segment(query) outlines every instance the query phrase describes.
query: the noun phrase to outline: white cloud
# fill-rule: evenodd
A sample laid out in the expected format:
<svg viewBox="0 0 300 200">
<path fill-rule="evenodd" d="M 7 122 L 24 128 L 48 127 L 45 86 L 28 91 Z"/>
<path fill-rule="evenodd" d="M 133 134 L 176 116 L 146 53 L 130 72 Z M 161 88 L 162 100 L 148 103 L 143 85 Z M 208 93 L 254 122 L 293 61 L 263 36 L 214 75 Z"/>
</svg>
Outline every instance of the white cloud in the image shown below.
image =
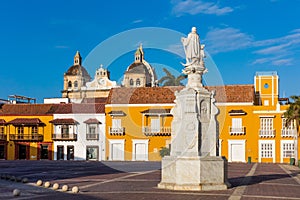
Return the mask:
<svg viewBox="0 0 300 200">
<path fill-rule="evenodd" d="M 237 50 L 246 49 L 252 50 L 252 53 L 257 55 L 259 57 L 251 63 L 254 65 L 258 65 L 260 64 L 278 66 L 286 66 L 291 65 L 295 62 L 295 58 L 299 56 L 300 50 L 300 29 L 293 30 L 288 34 L 281 37 L 255 41 L 253 36 L 242 32 L 241 30 L 230 27 L 224 28 L 213 28 L 206 34 L 205 39 L 201 41 L 206 45 L 206 49 L 209 53 L 214 54 L 233 51 Z"/>
<path fill-rule="evenodd" d="M 229 7 L 220 7 L 217 3 L 209 2 L 205 2 L 201 0 L 195 1 L 197 0 L 174 0 L 170 2 L 172 2 L 173 6 L 172 12 L 177 16 L 180 16 L 186 14 L 194 15 L 202 13 L 203 14 L 218 15 L 216 16 L 223 15 L 224 15 L 228 13 L 233 12 L 233 8 Z"/>
<path fill-rule="evenodd" d="M 232 51 L 240 49 L 244 49 L 250 47 L 252 44 L 253 40 L 252 36 L 242 32 L 238 29 L 228 27 L 222 29 L 218 28 L 211 29 L 207 34 L 204 40 L 203 40 L 206 45 L 207 45 L 207 49 L 211 54 L 215 54 L 221 52 L 225 52 Z"/>
<path fill-rule="evenodd" d="M 285 66 L 292 65 L 293 61 L 293 59 L 291 58 L 287 58 L 289 59 L 281 59 L 272 61 L 272 64 L 276 66 Z"/>
<path fill-rule="evenodd" d="M 142 19 L 138 19 L 131 22 L 133 23 L 131 24 L 135 24 L 143 22 L 143 20 Z"/>
</svg>

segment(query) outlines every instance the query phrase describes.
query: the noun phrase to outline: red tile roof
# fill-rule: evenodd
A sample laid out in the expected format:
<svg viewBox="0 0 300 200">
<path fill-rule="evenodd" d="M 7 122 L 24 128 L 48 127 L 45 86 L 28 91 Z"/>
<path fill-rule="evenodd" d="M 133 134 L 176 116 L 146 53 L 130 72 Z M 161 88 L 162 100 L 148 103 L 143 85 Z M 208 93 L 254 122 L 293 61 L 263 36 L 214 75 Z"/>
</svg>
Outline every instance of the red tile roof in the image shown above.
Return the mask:
<svg viewBox="0 0 300 200">
<path fill-rule="evenodd" d="M 0 125 L 5 125 L 6 123 L 7 122 L 3 119 L 0 119 Z"/>
<path fill-rule="evenodd" d="M 94 104 L 90 103 L 92 104 L 58 104 L 53 106 L 54 110 L 53 111 L 54 114 L 60 114 L 77 113 L 105 113 L 105 104 L 97 104 L 99 103 Z"/>
<path fill-rule="evenodd" d="M 174 92 L 183 89 L 183 86 L 171 86 L 167 87 L 150 87 L 128 88 L 113 88 L 110 92 L 107 100 L 107 104 L 138 104 L 161 103 L 174 103 L 175 97 Z M 215 92 L 215 96 L 216 102 L 254 102 L 255 95 L 254 94 L 254 85 L 226 85 L 224 86 L 207 86 L 206 88 L 211 91 L 214 90 Z"/>
<path fill-rule="evenodd" d="M 142 104 L 161 103 L 174 103 L 175 98 L 174 93 L 177 89 L 178 90 L 182 89 L 182 87 L 140 87 L 136 88 L 113 88 L 110 92 L 107 100 L 107 104 Z"/>
<path fill-rule="evenodd" d="M 102 103 L 92 103 L 88 104 L 7 104 L 3 105 L 0 109 L 0 116 L 18 115 L 21 116 L 38 116 L 58 114 L 79 113 L 104 113 L 105 111 L 105 105 Z"/>
<path fill-rule="evenodd" d="M 55 119 L 48 122 L 55 124 L 53 125 L 59 125 L 66 124 L 70 125 L 71 124 L 77 124 L 79 123 L 75 120 L 71 118 L 57 118 L 59 119 Z"/>
<path fill-rule="evenodd" d="M 94 118 L 91 118 L 85 121 L 84 122 L 84 123 L 89 124 L 103 124 L 101 122 Z"/>
<path fill-rule="evenodd" d="M 44 124 L 39 118 L 17 118 L 12 120 L 8 122 L 7 123 L 7 124 L 11 124 L 15 126 L 16 125 L 34 126 L 33 125 L 45 126 L 45 122 Z"/>
<path fill-rule="evenodd" d="M 249 85 L 235 85 L 215 86 L 210 86 L 206 87 L 208 90 L 213 91 L 214 89 L 215 93 L 215 96 L 216 102 L 220 103 L 223 102 L 223 103 L 228 102 L 246 102 L 250 103 L 254 102 L 255 98 L 255 96 L 254 85 Z"/>
<path fill-rule="evenodd" d="M 47 115 L 51 115 L 54 113 L 48 112 L 51 110 L 52 106 L 52 104 L 4 104 L 0 110 L 0 116 L 17 115 L 22 116 L 20 115 L 26 116 L 30 116 Z"/>
</svg>

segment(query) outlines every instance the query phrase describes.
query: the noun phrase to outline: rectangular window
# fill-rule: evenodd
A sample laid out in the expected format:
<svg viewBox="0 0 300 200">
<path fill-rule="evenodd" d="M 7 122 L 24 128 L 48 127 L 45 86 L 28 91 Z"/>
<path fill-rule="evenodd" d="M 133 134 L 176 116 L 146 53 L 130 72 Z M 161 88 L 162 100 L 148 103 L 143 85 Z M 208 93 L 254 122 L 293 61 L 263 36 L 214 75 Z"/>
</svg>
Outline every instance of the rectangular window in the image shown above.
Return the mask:
<svg viewBox="0 0 300 200">
<path fill-rule="evenodd" d="M 232 118 L 232 126 L 230 132 L 234 134 L 235 133 L 244 133 L 244 132 L 242 124 L 242 118 Z"/>
<path fill-rule="evenodd" d="M 0 134 L 4 134 L 4 127 L 2 126 L 0 126 Z"/>
<path fill-rule="evenodd" d="M 275 136 L 275 133 L 273 127 L 273 118 L 263 117 L 261 118 L 260 119 L 260 136 L 263 137 L 271 137 Z"/>
<path fill-rule="evenodd" d="M 151 122 L 151 132 L 155 133 L 160 132 L 160 119 L 159 118 L 155 118 L 153 119 L 152 117 Z"/>
<path fill-rule="evenodd" d="M 68 125 L 62 125 L 61 128 L 61 134 L 69 134 L 69 129 Z"/>
<path fill-rule="evenodd" d="M 283 150 L 282 148 L 283 153 L 283 157 L 286 158 L 294 157 L 294 149 L 295 151 L 294 147 L 294 143 L 283 143 L 282 146 Z"/>
<path fill-rule="evenodd" d="M 261 157 L 264 158 L 272 158 L 273 156 L 273 144 L 271 143 L 261 143 Z"/>
<path fill-rule="evenodd" d="M 112 122 L 112 127 L 116 129 L 122 128 L 121 123 L 121 119 L 113 119 Z"/>
<path fill-rule="evenodd" d="M 24 127 L 23 126 L 19 126 L 18 128 L 17 126 L 17 133 L 20 134 L 24 134 Z"/>
<path fill-rule="evenodd" d="M 38 132 L 38 127 L 36 126 L 32 126 L 31 129 L 32 134 L 37 134 Z"/>
<path fill-rule="evenodd" d="M 96 125 L 92 124 L 91 124 L 89 125 L 88 126 L 88 133 L 91 134 L 96 134 L 97 133 L 96 130 Z"/>
</svg>

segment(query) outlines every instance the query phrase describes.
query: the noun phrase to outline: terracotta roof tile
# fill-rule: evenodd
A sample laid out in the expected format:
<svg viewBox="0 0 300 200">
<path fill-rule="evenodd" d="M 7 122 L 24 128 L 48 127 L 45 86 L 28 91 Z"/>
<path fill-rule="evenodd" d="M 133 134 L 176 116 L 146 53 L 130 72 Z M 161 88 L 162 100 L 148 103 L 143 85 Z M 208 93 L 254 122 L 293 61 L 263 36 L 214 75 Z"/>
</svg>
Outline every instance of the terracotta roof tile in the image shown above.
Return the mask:
<svg viewBox="0 0 300 200">
<path fill-rule="evenodd" d="M 84 122 L 84 123 L 89 124 L 103 124 L 101 122 L 94 118 L 91 118 L 85 121 Z"/>
<path fill-rule="evenodd" d="M 95 103 L 97 104 L 60 104 L 54 105 L 55 109 L 52 112 L 55 114 L 60 114 L 77 113 L 105 113 L 105 104 L 101 104 Z"/>
<path fill-rule="evenodd" d="M 174 93 L 176 90 L 180 90 L 184 87 L 138 87 L 136 88 L 113 88 L 110 92 L 107 100 L 107 104 L 132 104 L 163 103 L 174 103 L 175 98 Z"/>
<path fill-rule="evenodd" d="M 7 122 L 3 119 L 0 119 L 0 125 L 5 125 L 6 123 Z"/>
<path fill-rule="evenodd" d="M 44 124 L 39 118 L 17 118 L 12 120 L 8 122 L 7 123 L 7 124 L 11 124 L 15 126 L 16 125 L 29 125 L 27 126 L 36 125 L 45 126 L 45 122 Z"/>
<path fill-rule="evenodd" d="M 175 97 L 174 92 L 183 89 L 183 86 L 171 86 L 167 87 L 149 87 L 127 88 L 113 88 L 110 92 L 107 100 L 107 104 L 133 104 L 168 103 L 174 103 Z M 255 95 L 254 94 L 254 85 L 226 85 L 224 86 L 206 86 L 207 89 L 211 91 L 215 90 L 215 96 L 216 102 L 254 102 Z"/>
<path fill-rule="evenodd" d="M 77 124 L 79 123 L 75 120 L 71 118 L 57 118 L 59 119 L 55 119 L 48 122 L 55 124 L 54 125 L 69 124 Z"/>
<path fill-rule="evenodd" d="M 249 103 L 254 102 L 255 98 L 254 85 L 227 85 L 223 86 L 210 86 L 206 87 L 208 90 L 213 91 L 214 89 L 215 93 L 215 96 L 216 102 L 251 102 Z"/>
<path fill-rule="evenodd" d="M 4 104 L 0 110 L 0 115 L 4 116 L 13 115 L 25 115 L 29 116 L 46 115 L 52 115 L 51 110 L 52 104 Z"/>
</svg>

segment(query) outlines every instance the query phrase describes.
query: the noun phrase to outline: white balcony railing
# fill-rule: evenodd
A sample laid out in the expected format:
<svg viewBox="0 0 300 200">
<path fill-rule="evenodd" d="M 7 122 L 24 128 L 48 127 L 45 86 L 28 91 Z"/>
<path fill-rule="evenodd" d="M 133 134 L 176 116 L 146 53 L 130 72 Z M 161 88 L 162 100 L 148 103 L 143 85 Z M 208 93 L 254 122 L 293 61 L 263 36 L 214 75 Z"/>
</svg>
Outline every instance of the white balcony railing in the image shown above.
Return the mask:
<svg viewBox="0 0 300 200">
<path fill-rule="evenodd" d="M 153 128 L 147 126 L 142 128 L 144 134 L 148 136 L 149 135 L 163 135 L 170 136 L 171 134 L 171 127 L 167 127 Z"/>
<path fill-rule="evenodd" d="M 229 131 L 230 135 L 242 135 L 246 134 L 246 127 L 229 127 Z"/>
<path fill-rule="evenodd" d="M 285 129 L 281 129 L 281 137 L 295 137 L 296 135 L 296 129 L 291 129 L 283 128 Z"/>
<path fill-rule="evenodd" d="M 125 133 L 125 127 L 109 127 L 109 131 L 110 135 L 124 135 Z"/>
<path fill-rule="evenodd" d="M 261 130 L 263 129 L 259 130 L 259 136 L 262 137 L 275 137 L 275 130 L 274 129 L 270 130 Z"/>
</svg>

